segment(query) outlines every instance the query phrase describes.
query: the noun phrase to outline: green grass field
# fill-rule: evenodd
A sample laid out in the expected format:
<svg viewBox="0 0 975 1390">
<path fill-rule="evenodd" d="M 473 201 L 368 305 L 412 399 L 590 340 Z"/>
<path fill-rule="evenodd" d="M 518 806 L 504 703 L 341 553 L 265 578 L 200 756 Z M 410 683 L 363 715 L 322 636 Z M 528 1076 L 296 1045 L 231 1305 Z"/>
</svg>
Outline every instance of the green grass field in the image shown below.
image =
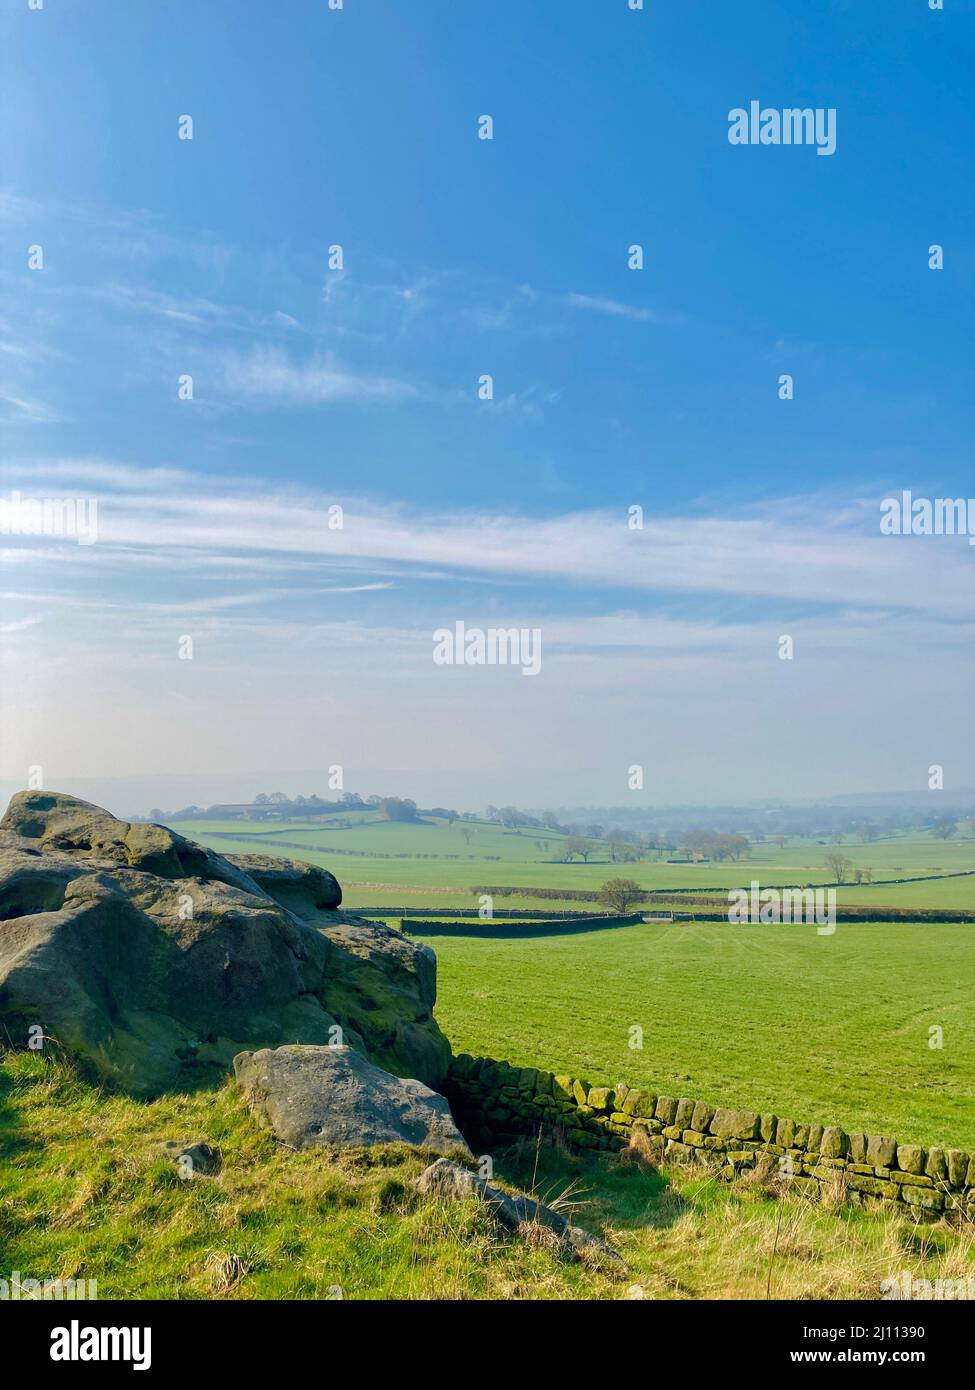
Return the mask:
<svg viewBox="0 0 975 1390">
<path fill-rule="evenodd" d="M 975 1019 L 971 1005 L 975 963 L 975 931 L 965 926 L 840 925 L 833 936 L 819 937 L 812 927 L 647 924 L 526 941 L 436 937 L 440 988 L 437 1016 L 456 1049 L 606 1082 L 622 1081 L 666 1093 L 775 1113 L 802 1122 L 824 1122 L 908 1140 L 975 1148 Z M 627 1046 L 632 1024 L 644 1028 L 643 1051 Z M 943 1048 L 928 1048 L 930 1027 L 943 1028 Z"/>
</svg>

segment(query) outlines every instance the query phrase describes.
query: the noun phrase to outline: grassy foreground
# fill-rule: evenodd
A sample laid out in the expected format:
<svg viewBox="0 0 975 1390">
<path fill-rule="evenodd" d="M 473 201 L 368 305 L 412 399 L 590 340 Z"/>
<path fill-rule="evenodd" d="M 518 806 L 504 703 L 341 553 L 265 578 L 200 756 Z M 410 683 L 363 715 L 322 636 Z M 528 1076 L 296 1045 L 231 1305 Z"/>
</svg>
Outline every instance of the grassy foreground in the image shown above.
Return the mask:
<svg viewBox="0 0 975 1390">
<path fill-rule="evenodd" d="M 654 1169 L 630 1156 L 581 1159 L 548 1148 L 495 1156 L 497 1180 L 576 1203 L 572 1218 L 607 1239 L 625 1257 L 630 1271 L 613 1274 L 566 1261 L 541 1240 L 501 1237 L 480 1207 L 448 1205 L 416 1195 L 410 1183 L 430 1158 L 403 1146 L 325 1154 L 298 1154 L 279 1147 L 256 1127 L 235 1086 L 146 1102 L 108 1095 L 79 1081 L 68 1066 L 30 1055 L 0 1055 L 0 1276 L 18 1269 L 23 1277 L 97 1278 L 99 1298 L 332 1298 L 459 1298 L 531 1299 L 706 1298 L 877 1298 L 881 1281 L 907 1272 L 927 1280 L 975 1278 L 975 1242 L 967 1229 L 917 1225 L 898 1215 L 809 1205 L 798 1199 L 773 1200 L 753 1178 L 730 1187 L 704 1170 Z M 223 1153 L 219 1175 L 186 1182 L 156 1152 L 158 1141 L 206 1139 Z"/>
<path fill-rule="evenodd" d="M 703 1100 L 921 1142 L 975 1149 L 975 1020 L 971 1006 L 971 982 L 975 976 L 975 930 L 962 926 L 879 924 L 839 926 L 833 936 L 818 936 L 813 927 L 646 923 L 618 929 L 530 939 L 430 938 L 438 957 L 438 1019 L 455 1049 L 613 1084 L 618 1081 Z M 643 1028 L 642 1051 L 629 1048 L 631 1026 Z M 929 1047 L 934 1027 L 942 1028 L 942 1047 Z"/>
</svg>

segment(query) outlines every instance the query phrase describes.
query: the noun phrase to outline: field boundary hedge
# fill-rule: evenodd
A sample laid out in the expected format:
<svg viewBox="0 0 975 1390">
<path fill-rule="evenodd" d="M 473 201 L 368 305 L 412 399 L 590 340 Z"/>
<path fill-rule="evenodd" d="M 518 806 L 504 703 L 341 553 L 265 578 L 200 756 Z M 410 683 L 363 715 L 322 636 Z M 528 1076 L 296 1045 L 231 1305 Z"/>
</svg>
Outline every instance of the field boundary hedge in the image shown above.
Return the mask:
<svg viewBox="0 0 975 1390">
<path fill-rule="evenodd" d="M 633 924 L 649 919 L 653 921 L 720 923 L 728 924 L 728 910 L 697 910 L 685 911 L 650 903 L 624 918 L 612 913 L 596 914 L 571 910 L 553 911 L 522 909 L 502 909 L 496 914 L 500 917 L 543 923 L 560 923 L 593 926 Z M 877 909 L 838 906 L 835 911 L 837 924 L 851 923 L 975 924 L 975 910 L 947 909 Z M 492 920 L 481 919 L 477 909 L 419 908 L 401 905 L 392 907 L 354 907 L 355 913 L 364 917 L 401 918 L 400 929 L 406 931 L 412 926 L 424 930 L 423 919 L 431 919 L 431 925 L 448 925 L 456 919 L 461 921 Z"/>
<path fill-rule="evenodd" d="M 717 1163 L 724 1178 L 761 1166 L 801 1194 L 819 1199 L 827 1190 L 858 1206 L 893 1205 L 929 1220 L 954 1211 L 975 1219 L 975 1156 L 959 1149 L 902 1144 L 887 1136 L 849 1134 L 835 1125 L 801 1124 L 777 1116 L 717 1106 L 698 1100 L 657 1095 L 624 1085 L 594 1086 L 588 1081 L 464 1053 L 452 1058 L 446 1089 L 455 1117 L 476 1149 L 507 1139 L 556 1132 L 571 1149 L 618 1150 L 640 1135 L 650 1152 L 672 1161 Z"/>
<path fill-rule="evenodd" d="M 521 896 L 567 900 L 598 901 L 600 889 L 533 888 L 526 885 L 473 886 L 469 892 L 501 897 L 510 896 Z M 975 869 L 883 880 L 874 878 L 868 883 L 857 883 L 853 881 L 825 881 L 796 884 L 769 883 L 763 886 L 779 889 L 838 888 L 870 888 L 940 880 L 975 875 Z M 644 890 L 649 897 L 683 895 L 690 900 L 698 901 L 724 893 L 746 891 L 750 885 L 731 887 L 704 885 L 690 889 L 681 887 L 654 887 Z"/>
</svg>

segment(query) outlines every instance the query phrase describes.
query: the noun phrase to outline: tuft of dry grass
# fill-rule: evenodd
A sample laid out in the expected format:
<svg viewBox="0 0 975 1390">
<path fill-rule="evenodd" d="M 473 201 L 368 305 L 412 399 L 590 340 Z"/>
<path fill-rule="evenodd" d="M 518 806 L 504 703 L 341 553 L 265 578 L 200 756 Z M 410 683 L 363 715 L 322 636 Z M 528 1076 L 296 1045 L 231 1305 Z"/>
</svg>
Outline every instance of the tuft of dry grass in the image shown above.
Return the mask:
<svg viewBox="0 0 975 1390">
<path fill-rule="evenodd" d="M 205 1261 L 205 1267 L 212 1279 L 214 1293 L 220 1295 L 228 1292 L 247 1274 L 247 1266 L 240 1256 L 232 1253 L 218 1252 L 214 1251 L 209 1253 Z"/>
</svg>

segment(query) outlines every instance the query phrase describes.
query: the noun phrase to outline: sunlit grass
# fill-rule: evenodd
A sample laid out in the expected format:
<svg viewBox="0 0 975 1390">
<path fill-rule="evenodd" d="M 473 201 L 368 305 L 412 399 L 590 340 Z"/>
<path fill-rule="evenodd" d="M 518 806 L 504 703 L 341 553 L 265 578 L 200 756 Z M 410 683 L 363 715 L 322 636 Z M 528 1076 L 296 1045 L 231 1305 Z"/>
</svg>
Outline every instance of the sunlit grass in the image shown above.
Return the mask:
<svg viewBox="0 0 975 1390">
<path fill-rule="evenodd" d="M 620 1081 L 680 1097 L 684 1096 L 924 1143 L 975 1149 L 975 1019 L 970 1002 L 975 974 L 975 929 L 962 926 L 842 925 L 829 937 L 805 926 L 647 925 L 524 940 L 431 936 L 439 961 L 438 1019 L 455 1049 L 611 1084 Z M 642 1049 L 630 1047 L 633 1025 L 643 1028 Z"/>
<path fill-rule="evenodd" d="M 915 1278 L 960 1278 L 975 1275 L 970 1233 L 913 1225 L 907 1218 L 772 1200 L 757 1183 L 744 1181 L 732 1188 L 703 1169 L 649 1168 L 629 1157 L 579 1158 L 548 1147 L 495 1155 L 498 1180 L 534 1190 L 545 1200 L 570 1192 L 573 1218 L 619 1249 L 630 1269 L 612 1273 L 569 1262 L 543 1243 L 500 1235 L 482 1208 L 421 1198 L 411 1184 L 430 1158 L 402 1145 L 345 1152 L 293 1153 L 258 1130 L 231 1081 L 218 1090 L 143 1102 L 103 1093 L 76 1080 L 69 1068 L 35 1056 L 7 1054 L 0 1073 L 0 1276 L 95 1278 L 100 1298 L 296 1299 L 365 1298 L 617 1299 L 639 1290 L 649 1298 L 765 1298 L 837 1298 L 877 1297 L 880 1281 L 907 1269 Z M 222 1165 L 216 1177 L 181 1180 L 155 1146 L 167 1138 L 203 1139 L 222 1150 Z"/>
</svg>

